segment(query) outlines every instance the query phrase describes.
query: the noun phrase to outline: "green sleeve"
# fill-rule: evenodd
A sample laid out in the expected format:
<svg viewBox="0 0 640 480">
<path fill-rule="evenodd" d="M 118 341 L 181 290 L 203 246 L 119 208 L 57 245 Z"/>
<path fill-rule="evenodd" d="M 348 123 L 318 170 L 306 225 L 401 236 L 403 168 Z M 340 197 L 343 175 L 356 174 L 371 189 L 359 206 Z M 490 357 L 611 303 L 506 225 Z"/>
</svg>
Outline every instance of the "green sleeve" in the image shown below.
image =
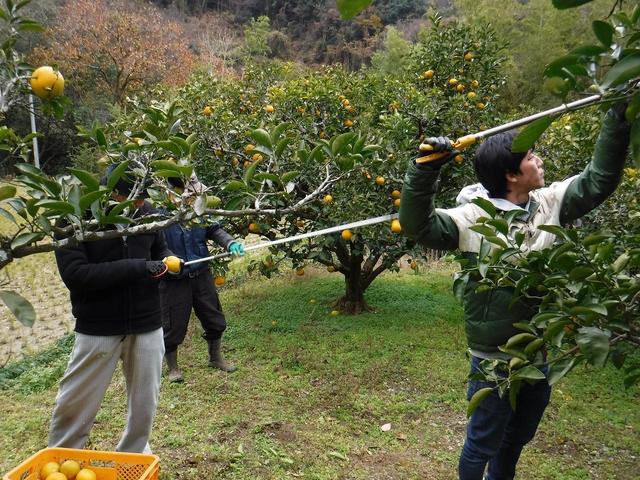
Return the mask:
<svg viewBox="0 0 640 480">
<path fill-rule="evenodd" d="M 407 171 L 402 189 L 401 204 L 399 214 L 403 232 L 408 236 L 427 248 L 450 250 L 458 249 L 459 235 L 458 228 L 450 216 L 441 211 L 436 211 L 434 201 L 438 183 L 439 170 L 417 166 L 412 159 Z"/>
<path fill-rule="evenodd" d="M 610 110 L 605 116 L 599 136 L 595 146 L 593 159 L 584 170 L 568 187 L 562 202 L 560 214 L 560 224 L 566 224 L 584 215 L 602 203 L 615 189 L 620 181 L 625 161 L 630 135 L 630 125 L 622 120 L 618 119 L 615 113 Z"/>
</svg>

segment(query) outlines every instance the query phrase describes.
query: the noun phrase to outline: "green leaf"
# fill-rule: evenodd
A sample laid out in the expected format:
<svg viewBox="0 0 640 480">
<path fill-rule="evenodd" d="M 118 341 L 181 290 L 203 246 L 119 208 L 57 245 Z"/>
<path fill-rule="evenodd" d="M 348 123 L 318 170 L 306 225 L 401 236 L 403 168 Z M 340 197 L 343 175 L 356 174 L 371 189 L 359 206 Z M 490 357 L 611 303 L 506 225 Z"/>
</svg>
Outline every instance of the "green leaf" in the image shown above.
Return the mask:
<svg viewBox="0 0 640 480">
<path fill-rule="evenodd" d="M 560 10 L 565 9 L 574 8 L 590 2 L 593 0 L 551 0 L 555 8 Z"/>
<path fill-rule="evenodd" d="M 265 180 L 269 180 L 276 183 L 280 183 L 280 178 L 276 175 L 272 173 L 264 172 L 258 172 L 260 173 L 256 173 L 253 177 L 253 180 L 256 181 L 261 182 Z"/>
<path fill-rule="evenodd" d="M 273 142 L 278 142 L 281 136 L 287 129 L 291 127 L 291 123 L 284 122 L 274 127 L 274 128 L 271 133 L 271 138 Z"/>
<path fill-rule="evenodd" d="M 108 178 L 107 183 L 107 190 L 112 191 L 116 184 L 120 179 L 126 170 L 128 166 L 129 162 L 125 161 L 115 167 Z"/>
<path fill-rule="evenodd" d="M 36 203 L 36 206 L 50 210 L 50 211 L 59 212 L 63 214 L 70 214 L 75 213 L 75 209 L 71 203 L 64 201 L 45 199 L 46 200 L 41 200 Z"/>
<path fill-rule="evenodd" d="M 43 233 L 24 233 L 19 235 L 12 241 L 11 246 L 12 250 L 29 244 L 39 240 L 43 238 Z"/>
<path fill-rule="evenodd" d="M 157 141 L 156 146 L 168 151 L 178 157 L 182 157 L 182 151 L 179 145 L 172 141 L 167 140 Z M 154 163 L 156 162 L 151 162 Z"/>
<path fill-rule="evenodd" d="M 331 142 L 331 150 L 334 156 L 344 152 L 346 146 L 355 135 L 355 134 L 351 132 L 347 132 L 339 135 L 333 138 Z"/>
<path fill-rule="evenodd" d="M 603 46 L 607 48 L 611 46 L 613 40 L 613 36 L 615 32 L 614 27 L 609 23 L 604 21 L 598 20 L 592 21 L 592 27 L 594 32 L 596 36 Z"/>
<path fill-rule="evenodd" d="M 513 379 L 538 381 L 546 378 L 544 373 L 539 370 L 539 369 L 532 365 L 528 365 L 516 371 L 516 373 L 512 377 Z"/>
<path fill-rule="evenodd" d="M 605 305 L 599 304 L 590 304 L 586 305 L 580 305 L 572 307 L 569 311 L 572 315 L 594 314 L 598 314 L 603 316 L 607 316 L 607 309 Z"/>
<path fill-rule="evenodd" d="M 490 235 L 492 236 L 487 236 L 485 237 L 487 241 L 504 249 L 508 248 L 508 244 L 501 238 L 496 236 Z"/>
<path fill-rule="evenodd" d="M 95 190 L 97 191 L 90 192 L 86 194 L 81 197 L 79 203 L 80 209 L 84 211 L 86 209 L 91 205 L 97 200 L 104 196 L 108 192 L 105 190 Z"/>
<path fill-rule="evenodd" d="M 87 187 L 88 191 L 93 191 L 99 189 L 99 180 L 94 177 L 90 172 L 81 169 L 73 168 L 68 168 L 69 171 L 77 178 Z"/>
<path fill-rule="evenodd" d="M 628 105 L 625 111 L 625 118 L 630 124 L 634 122 L 640 112 L 640 92 L 636 92 L 633 96 Z"/>
<path fill-rule="evenodd" d="M 475 198 L 472 202 L 477 205 L 490 215 L 491 217 L 495 217 L 497 212 L 496 208 L 495 207 L 489 200 L 482 198 Z"/>
<path fill-rule="evenodd" d="M 509 226 L 506 220 L 502 218 L 494 218 L 486 222 L 487 225 L 490 225 L 494 227 L 496 231 L 506 236 L 508 235 Z"/>
<path fill-rule="evenodd" d="M 493 392 L 494 388 L 492 387 L 486 387 L 481 389 L 480 389 L 474 393 L 469 402 L 467 409 L 467 417 L 470 417 L 479 406 L 482 401 L 486 398 Z"/>
<path fill-rule="evenodd" d="M 576 358 L 574 357 L 572 358 L 564 358 L 553 363 L 551 363 L 549 370 L 547 379 L 548 383 L 552 386 L 556 383 L 563 377 L 573 368 L 576 363 Z"/>
<path fill-rule="evenodd" d="M 544 77 L 551 77 L 559 75 L 562 76 L 562 68 L 578 63 L 581 59 L 581 55 L 570 54 L 558 58 L 546 65 L 543 73 Z"/>
<path fill-rule="evenodd" d="M 612 88 L 636 77 L 640 76 L 640 54 L 633 54 L 625 57 L 614 65 L 606 74 L 601 83 L 601 87 L 604 89 Z"/>
<path fill-rule="evenodd" d="M 555 116 L 545 116 L 534 121 L 521 130 L 512 143 L 512 152 L 522 153 L 526 152 L 533 147 L 536 142 L 545 131 L 557 117 Z"/>
<path fill-rule="evenodd" d="M 286 147 L 289 143 L 290 139 L 285 137 L 279 141 L 278 142 L 275 149 L 275 155 L 280 156 L 283 152 Z"/>
<path fill-rule="evenodd" d="M 106 149 L 107 147 L 107 143 L 106 138 L 102 129 L 99 128 L 95 130 L 95 138 L 98 145 Z"/>
<path fill-rule="evenodd" d="M 587 361 L 597 367 L 603 367 L 609 354 L 610 342 L 609 344 L 610 335 L 596 327 L 581 327 L 576 337 L 576 342 Z"/>
<path fill-rule="evenodd" d="M 470 230 L 474 231 L 486 237 L 490 236 L 494 236 L 495 234 L 493 229 L 485 225 L 476 225 L 478 224 L 470 226 Z"/>
<path fill-rule="evenodd" d="M 265 146 L 271 150 L 273 147 L 272 140 L 269 134 L 266 130 L 262 129 L 256 129 L 251 132 L 250 135 L 259 145 Z"/>
<path fill-rule="evenodd" d="M 179 169 L 177 163 L 171 161 L 165 160 L 158 160 L 150 162 L 151 167 L 155 170 L 172 170 L 179 171 Z"/>
<path fill-rule="evenodd" d="M 585 279 L 594 273 L 593 268 L 583 265 L 579 265 L 571 270 L 569 273 L 569 278 L 574 281 L 581 281 Z"/>
<path fill-rule="evenodd" d="M 351 155 L 340 155 L 335 158 L 335 162 L 338 167 L 341 171 L 348 171 L 353 169 L 355 165 L 355 158 Z"/>
<path fill-rule="evenodd" d="M 182 153 L 182 155 L 188 155 L 190 151 L 190 144 L 184 138 L 176 136 L 172 136 L 171 138 L 170 136 L 170 142 L 171 141 L 178 145 Z"/>
<path fill-rule="evenodd" d="M 281 177 L 281 179 L 282 183 L 286 185 L 288 183 L 295 178 L 300 175 L 300 171 L 296 170 L 292 170 L 294 171 L 285 172 Z"/>
<path fill-rule="evenodd" d="M 34 309 L 30 302 L 15 292 L 4 290 L 0 290 L 0 297 L 19 322 L 26 327 L 32 327 L 36 318 L 36 314 Z"/>
<path fill-rule="evenodd" d="M 322 156 L 324 144 L 317 144 L 310 153 L 308 157 L 310 161 L 321 161 L 323 158 L 323 154 Z"/>
<path fill-rule="evenodd" d="M 12 185 L 3 185 L 1 186 L 0 187 L 0 201 L 5 200 L 5 199 L 14 197 L 17 191 L 16 187 Z"/>
<path fill-rule="evenodd" d="M 595 234 L 590 234 L 585 237 L 582 241 L 582 244 L 586 247 L 588 247 L 592 245 L 603 243 L 603 242 L 611 237 L 612 236 L 608 234 L 604 234 L 594 233 Z"/>
<path fill-rule="evenodd" d="M 577 48 L 571 51 L 572 54 L 589 56 L 590 57 L 599 55 L 604 53 L 608 51 L 608 49 L 604 47 L 596 45 L 586 45 Z"/>
<path fill-rule="evenodd" d="M 371 4 L 372 0 L 336 0 L 336 6 L 343 20 L 348 20 L 352 18 L 357 15 L 365 9 Z"/>
<path fill-rule="evenodd" d="M 261 162 L 263 160 L 256 160 L 248 167 L 245 173 L 243 178 L 245 185 L 249 185 L 252 180 L 258 166 Z"/>
<path fill-rule="evenodd" d="M 223 190 L 228 191 L 239 191 L 241 190 L 246 191 L 247 187 L 245 183 L 241 181 L 235 180 L 231 180 L 224 186 Z"/>
</svg>

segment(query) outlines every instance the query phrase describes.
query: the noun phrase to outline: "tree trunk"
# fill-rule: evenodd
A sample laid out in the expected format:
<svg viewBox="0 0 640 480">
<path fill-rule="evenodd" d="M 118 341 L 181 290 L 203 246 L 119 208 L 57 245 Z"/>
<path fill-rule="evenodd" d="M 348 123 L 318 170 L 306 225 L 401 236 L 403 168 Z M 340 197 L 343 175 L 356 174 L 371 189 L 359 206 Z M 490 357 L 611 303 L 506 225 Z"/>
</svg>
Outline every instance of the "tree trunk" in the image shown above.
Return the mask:
<svg viewBox="0 0 640 480">
<path fill-rule="evenodd" d="M 364 299 L 364 293 L 366 286 L 363 280 L 361 267 L 363 258 L 361 255 L 351 255 L 349 263 L 349 272 L 344 272 L 345 278 L 345 295 L 337 300 L 334 307 L 343 313 L 353 315 L 372 310 L 367 304 Z"/>
</svg>

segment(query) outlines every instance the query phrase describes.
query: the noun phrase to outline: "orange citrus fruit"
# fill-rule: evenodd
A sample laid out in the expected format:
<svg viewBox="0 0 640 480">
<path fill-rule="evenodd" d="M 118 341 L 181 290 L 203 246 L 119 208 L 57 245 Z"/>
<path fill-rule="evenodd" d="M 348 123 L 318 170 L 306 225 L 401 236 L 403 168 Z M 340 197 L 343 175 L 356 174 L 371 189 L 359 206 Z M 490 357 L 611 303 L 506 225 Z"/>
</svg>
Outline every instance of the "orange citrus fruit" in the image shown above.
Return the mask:
<svg viewBox="0 0 640 480">
<path fill-rule="evenodd" d="M 87 468 L 83 468 L 76 476 L 75 480 L 96 480 L 96 475 L 94 471 Z"/>
<path fill-rule="evenodd" d="M 328 194 L 327 196 L 326 194 L 324 198 L 323 196 L 323 203 L 325 204 L 329 204 L 333 202 L 333 198 L 332 196 Z"/>
<path fill-rule="evenodd" d="M 180 263 L 181 263 L 179 258 L 175 256 L 164 257 L 163 261 L 167 267 L 169 271 L 170 272 L 174 273 L 178 273 L 180 270 Z"/>
<path fill-rule="evenodd" d="M 48 475 L 45 480 L 68 480 L 66 475 L 58 471 L 59 472 L 54 472 Z"/>
<path fill-rule="evenodd" d="M 265 111 L 268 113 L 273 113 L 274 111 L 274 107 L 272 105 L 269 105 L 265 106 Z"/>
<path fill-rule="evenodd" d="M 224 276 L 220 275 L 217 275 L 214 279 L 214 283 L 216 286 L 220 286 L 224 285 L 226 280 Z"/>
<path fill-rule="evenodd" d="M 202 114 L 205 116 L 211 116 L 213 112 L 212 108 L 209 106 L 205 106 L 202 111 Z"/>
<path fill-rule="evenodd" d="M 381 176 L 377 176 L 375 180 L 376 184 L 380 186 L 384 185 L 385 181 L 385 178 Z"/>
<path fill-rule="evenodd" d="M 341 236 L 345 241 L 349 241 L 352 237 L 353 235 L 351 231 L 347 229 L 346 229 L 341 232 Z"/>
<path fill-rule="evenodd" d="M 391 228 L 392 232 L 396 233 L 400 233 L 402 229 L 401 230 L 401 225 L 398 219 L 394 219 L 391 224 Z"/>
</svg>

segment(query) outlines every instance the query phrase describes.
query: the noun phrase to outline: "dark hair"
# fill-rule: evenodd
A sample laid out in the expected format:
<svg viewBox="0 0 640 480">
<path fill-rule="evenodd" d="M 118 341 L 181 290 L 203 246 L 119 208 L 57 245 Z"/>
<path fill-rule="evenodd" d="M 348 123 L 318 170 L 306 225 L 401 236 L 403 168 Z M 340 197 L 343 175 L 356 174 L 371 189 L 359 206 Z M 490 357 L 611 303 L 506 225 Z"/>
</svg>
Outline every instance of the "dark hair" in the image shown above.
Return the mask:
<svg viewBox="0 0 640 480">
<path fill-rule="evenodd" d="M 127 197 L 129 196 L 136 182 L 134 174 L 128 170 L 123 173 L 114 186 L 113 191 L 118 194 Z M 110 164 L 107 168 L 105 175 L 101 180 L 101 185 L 106 185 L 110 176 L 118 165 L 119 164 Z M 146 181 L 140 192 L 138 193 L 137 198 L 148 198 L 148 194 L 146 190 Z"/>
<path fill-rule="evenodd" d="M 513 152 L 511 151 L 513 141 L 518 134 L 517 130 L 511 130 L 506 132 L 490 137 L 477 149 L 474 162 L 474 168 L 477 177 L 484 187 L 489 191 L 489 195 L 494 198 L 502 198 L 506 197 L 507 191 L 507 185 L 506 174 L 511 173 L 515 174 L 520 173 L 520 166 L 522 159 L 526 156 L 527 152 Z"/>
</svg>

